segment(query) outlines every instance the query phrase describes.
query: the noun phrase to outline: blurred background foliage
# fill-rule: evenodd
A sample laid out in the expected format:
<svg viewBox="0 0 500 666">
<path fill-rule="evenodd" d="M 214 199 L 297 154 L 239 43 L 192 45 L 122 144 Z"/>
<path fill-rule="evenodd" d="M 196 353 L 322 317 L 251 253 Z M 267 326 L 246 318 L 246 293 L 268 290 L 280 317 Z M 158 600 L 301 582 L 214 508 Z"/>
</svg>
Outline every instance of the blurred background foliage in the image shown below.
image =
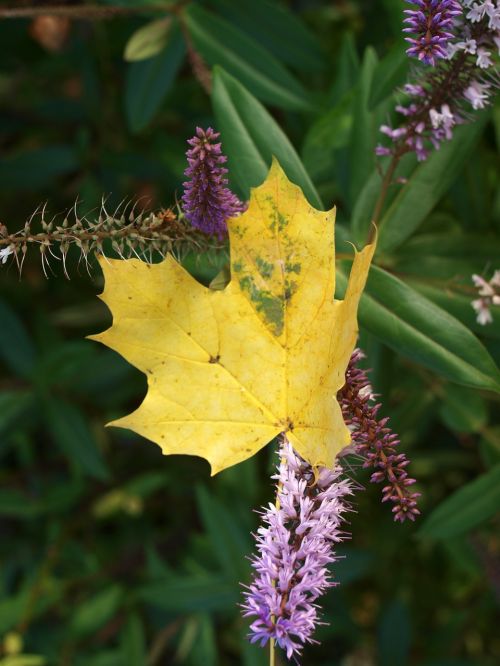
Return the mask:
<svg viewBox="0 0 500 666">
<path fill-rule="evenodd" d="M 409 69 L 401 34 L 402 0 L 304 0 L 110 1 L 100 3 L 66 2 L 67 16 L 43 16 L 44 2 L 0 2 L 0 193 L 0 220 L 13 233 L 44 202 L 53 214 L 66 212 L 78 198 L 80 212 L 99 208 L 104 194 L 111 209 L 125 199 L 143 199 L 152 211 L 173 204 L 182 191 L 185 143 L 198 125 L 220 129 L 234 188 L 243 198 L 261 180 L 273 153 L 315 204 L 338 205 L 339 249 L 348 257 L 346 238 L 363 243 L 380 182 L 373 153 L 379 123 L 393 115 L 396 87 L 404 82 Z M 194 458 L 162 457 L 158 448 L 129 432 L 103 428 L 105 423 L 136 408 L 145 394 L 146 379 L 117 355 L 84 338 L 109 324 L 109 314 L 95 297 L 103 285 L 97 266 L 88 276 L 76 252 L 68 257 L 69 282 L 56 259 L 50 260 L 55 276 L 45 279 L 37 248 L 28 253 L 20 281 L 14 262 L 0 267 L 0 629 L 2 666 L 265 665 L 268 654 L 246 643 L 246 625 L 239 616 L 240 581 L 248 581 L 252 531 L 258 523 L 254 509 L 271 499 L 272 448 L 211 480 L 206 463 Z M 360 311 L 361 339 L 375 388 L 412 462 L 411 473 L 420 480 L 422 518 L 415 524 L 395 525 L 363 471 L 356 474 L 366 485 L 351 517 L 352 540 L 339 549 L 344 557 L 334 568 L 340 586 L 327 595 L 319 645 L 306 650 L 302 663 L 329 666 L 492 666 L 499 663 L 498 605 L 500 598 L 500 428 L 498 420 L 500 317 L 484 328 L 475 322 L 471 273 L 489 274 L 498 266 L 500 209 L 497 152 L 500 135 L 499 107 L 457 132 L 458 137 L 420 166 L 408 158 L 401 167 L 408 183 L 394 189 L 383 217 L 377 261 Z M 200 280 L 209 280 L 217 266 L 187 259 Z M 25 9 L 24 18 L 5 18 L 5 8 Z M 339 294 L 345 284 L 345 263 L 338 263 Z"/>
</svg>

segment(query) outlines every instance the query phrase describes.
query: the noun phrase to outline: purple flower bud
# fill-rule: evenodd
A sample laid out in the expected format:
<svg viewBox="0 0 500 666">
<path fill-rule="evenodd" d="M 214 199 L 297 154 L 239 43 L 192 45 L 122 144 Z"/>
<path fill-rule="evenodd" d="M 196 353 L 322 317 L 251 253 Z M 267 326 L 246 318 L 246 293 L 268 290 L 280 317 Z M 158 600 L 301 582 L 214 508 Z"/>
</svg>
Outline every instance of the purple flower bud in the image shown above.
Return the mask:
<svg viewBox="0 0 500 666">
<path fill-rule="evenodd" d="M 250 628 L 250 640 L 263 646 L 272 638 L 286 653 L 288 658 L 299 655 L 305 643 L 316 643 L 312 635 L 320 620 L 317 599 L 335 584 L 330 578 L 327 566 L 336 560 L 333 544 L 342 541 L 346 536 L 340 529 L 344 514 L 349 508 L 344 498 L 353 493 L 353 482 L 341 478 L 342 468 L 315 470 L 297 454 L 283 436 L 279 453 L 281 461 L 275 478 L 278 482 L 276 505 L 271 505 L 262 513 L 264 526 L 259 528 L 256 537 L 258 554 L 251 559 L 254 572 L 252 581 L 244 593 L 243 616 L 254 618 Z"/>
<path fill-rule="evenodd" d="M 403 22 L 407 27 L 403 28 L 403 33 L 412 33 L 416 36 L 404 38 L 412 45 L 407 51 L 408 55 L 416 57 L 423 62 L 434 66 L 437 59 L 443 59 L 447 57 L 447 43 L 453 36 L 451 30 L 454 24 L 454 19 L 463 12 L 459 2 L 455 0 L 406 0 L 411 4 L 419 8 L 415 10 L 404 10 L 406 17 Z"/>
<path fill-rule="evenodd" d="M 360 350 L 355 350 L 351 358 L 346 375 L 346 383 L 338 395 L 346 424 L 350 426 L 355 452 L 364 459 L 363 468 L 376 468 L 369 479 L 374 483 L 389 482 L 382 489 L 382 502 L 390 501 L 395 504 L 393 511 L 395 520 L 402 522 L 407 519 L 414 520 L 420 512 L 417 507 L 416 500 L 421 494 L 414 492 L 409 492 L 408 488 L 416 481 L 408 477 L 405 469 L 409 463 L 404 453 L 397 453 L 397 448 L 400 444 L 398 436 L 387 427 L 389 417 L 378 418 L 380 403 L 373 405 L 370 400 L 372 393 L 368 378 L 365 371 L 357 367 L 357 363 L 364 357 Z"/>
<path fill-rule="evenodd" d="M 228 180 L 224 177 L 228 170 L 222 166 L 228 159 L 221 153 L 221 144 L 214 142 L 221 136 L 210 127 L 206 131 L 197 126 L 195 136 L 187 141 L 191 147 L 186 153 L 189 167 L 183 172 L 191 179 L 184 183 L 184 193 L 182 197 L 183 211 L 187 220 L 196 228 L 207 234 L 215 235 L 222 240 L 227 234 L 226 220 L 244 211 L 246 207 L 227 187 Z"/>
</svg>

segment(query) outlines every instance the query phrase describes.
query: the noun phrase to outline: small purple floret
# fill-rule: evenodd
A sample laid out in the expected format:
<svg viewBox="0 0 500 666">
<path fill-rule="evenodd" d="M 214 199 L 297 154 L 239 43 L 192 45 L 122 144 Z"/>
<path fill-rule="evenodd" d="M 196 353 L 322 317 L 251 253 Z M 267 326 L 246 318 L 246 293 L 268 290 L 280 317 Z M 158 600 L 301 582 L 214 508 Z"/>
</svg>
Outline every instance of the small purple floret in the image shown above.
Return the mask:
<svg viewBox="0 0 500 666">
<path fill-rule="evenodd" d="M 426 64 L 435 65 L 437 59 L 446 59 L 448 42 L 454 37 L 452 30 L 455 18 L 462 14 L 462 8 L 458 0 L 406 0 L 412 5 L 418 7 L 413 10 L 405 10 L 406 17 L 404 21 L 405 27 L 402 32 L 414 34 L 414 37 L 405 38 L 411 45 L 407 51 L 408 55 L 415 57 Z"/>
<path fill-rule="evenodd" d="M 210 235 L 215 235 L 222 240 L 227 234 L 226 220 L 244 211 L 246 207 L 227 186 L 227 169 L 222 166 L 228 159 L 221 153 L 221 143 L 215 143 L 220 135 L 211 128 L 204 130 L 197 126 L 195 136 L 187 141 L 191 147 L 186 153 L 189 167 L 183 172 L 191 179 L 184 183 L 184 193 L 182 197 L 182 205 L 185 216 L 192 226 Z"/>
<path fill-rule="evenodd" d="M 242 605 L 244 617 L 255 618 L 251 624 L 249 638 L 263 646 L 272 638 L 285 651 L 289 659 L 300 654 L 305 643 L 316 643 L 312 635 L 320 620 L 316 600 L 329 588 L 334 586 L 327 567 L 336 560 L 333 544 L 341 541 L 347 536 L 340 529 L 344 514 L 349 508 L 344 498 L 352 494 L 354 488 L 351 481 L 341 478 L 342 471 L 339 466 L 334 469 L 320 468 L 316 474 L 311 466 L 295 453 L 290 444 L 283 438 L 279 453 L 281 461 L 275 478 L 278 482 L 276 506 L 272 504 L 261 514 L 264 526 L 260 527 L 256 536 L 258 554 L 252 558 L 253 580 L 244 593 L 245 601 Z"/>
</svg>

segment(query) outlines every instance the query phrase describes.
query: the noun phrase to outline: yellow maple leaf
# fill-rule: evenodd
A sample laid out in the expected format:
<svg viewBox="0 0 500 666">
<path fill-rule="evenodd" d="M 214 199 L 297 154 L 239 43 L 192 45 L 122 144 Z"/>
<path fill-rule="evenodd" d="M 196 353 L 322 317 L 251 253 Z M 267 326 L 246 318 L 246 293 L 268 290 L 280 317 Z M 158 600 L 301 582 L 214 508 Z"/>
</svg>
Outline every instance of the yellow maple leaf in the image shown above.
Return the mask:
<svg viewBox="0 0 500 666">
<path fill-rule="evenodd" d="M 154 266 L 137 260 L 101 260 L 106 285 L 101 297 L 113 313 L 113 326 L 93 338 L 115 350 L 148 376 L 148 393 L 138 410 L 110 424 L 132 430 L 157 443 L 165 454 L 186 454 L 202 456 L 209 461 L 213 474 L 253 455 L 278 434 L 285 432 L 296 451 L 312 465 L 332 466 L 338 452 L 351 440 L 335 395 L 345 382 L 345 371 L 357 337 L 357 307 L 375 247 L 370 244 L 355 256 L 344 301 L 334 300 L 335 276 L 334 229 L 335 212 L 320 212 L 310 207 L 301 190 L 288 179 L 275 161 L 264 184 L 253 190 L 247 212 L 228 221 L 231 253 L 231 280 L 223 290 L 216 291 L 201 286 L 172 256 Z"/>
</svg>

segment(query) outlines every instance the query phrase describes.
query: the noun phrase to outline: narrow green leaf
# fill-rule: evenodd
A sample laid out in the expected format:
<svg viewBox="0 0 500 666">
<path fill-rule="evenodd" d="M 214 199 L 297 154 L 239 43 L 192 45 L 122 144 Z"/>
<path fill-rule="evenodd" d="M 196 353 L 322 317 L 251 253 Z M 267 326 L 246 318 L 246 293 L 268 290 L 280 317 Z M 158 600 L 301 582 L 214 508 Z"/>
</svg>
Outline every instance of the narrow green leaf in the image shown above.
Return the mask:
<svg viewBox="0 0 500 666">
<path fill-rule="evenodd" d="M 8 433 L 10 428 L 15 424 L 17 429 L 21 425 L 29 425 L 30 421 L 25 420 L 25 415 L 35 407 L 35 398 L 29 391 L 3 391 L 0 395 L 0 435 Z"/>
<path fill-rule="evenodd" d="M 70 626 L 71 633 L 76 636 L 81 637 L 94 633 L 103 627 L 103 625 L 113 617 L 122 604 L 124 592 L 120 585 L 112 585 L 99 592 L 76 607 L 71 617 Z"/>
<path fill-rule="evenodd" d="M 189 664 L 196 666 L 203 664 L 203 666 L 218 666 L 220 663 L 220 658 L 218 654 L 216 635 L 213 621 L 211 617 L 208 613 L 204 613 L 197 616 L 197 633 L 189 655 Z"/>
<path fill-rule="evenodd" d="M 361 325 L 391 348 L 459 384 L 500 392 L 500 372 L 486 349 L 472 333 L 456 319 L 398 279 L 380 268 L 372 266 L 366 288 L 360 304 L 359 317 Z M 346 288 L 346 268 L 345 263 L 343 269 L 337 271 L 338 283 L 341 290 Z"/>
<path fill-rule="evenodd" d="M 222 571 L 229 575 L 232 574 L 236 580 L 247 574 L 248 568 L 248 561 L 244 558 L 251 550 L 251 542 L 247 535 L 238 525 L 229 511 L 214 497 L 209 494 L 204 487 L 200 486 L 197 490 L 198 507 L 205 529 L 211 540 L 213 551 L 219 560 Z"/>
<path fill-rule="evenodd" d="M 351 32 L 346 32 L 343 36 L 336 65 L 336 70 L 334 82 L 328 94 L 329 104 L 336 105 L 341 97 L 352 90 L 359 79 L 360 63 L 356 48 L 354 37 Z"/>
<path fill-rule="evenodd" d="M 166 17 L 150 22 L 135 31 L 129 39 L 125 47 L 124 55 L 124 59 L 129 62 L 138 61 L 150 58 L 160 53 L 167 44 L 169 31 L 172 21 L 171 17 Z"/>
<path fill-rule="evenodd" d="M 148 584 L 139 589 L 138 595 L 142 600 L 165 610 L 180 612 L 189 612 L 212 611 L 233 609 L 238 601 L 239 591 L 233 580 L 229 582 L 223 578 L 208 574 L 202 577 L 170 578 L 164 581 L 159 580 L 152 584 Z"/>
<path fill-rule="evenodd" d="M 375 51 L 371 48 L 367 48 L 365 52 L 359 82 L 356 88 L 353 122 L 352 126 L 349 155 L 350 165 L 350 201 L 354 203 L 374 168 L 375 160 L 374 152 L 375 134 L 375 116 L 369 109 L 369 102 L 374 74 L 377 66 L 378 61 Z"/>
<path fill-rule="evenodd" d="M 465 287 L 464 294 L 468 290 L 472 300 L 476 293 L 471 277 L 473 273 L 482 274 L 485 268 L 491 264 L 492 257 L 500 257 L 500 239 L 493 234 L 465 233 L 451 229 L 443 232 L 420 234 L 408 240 L 389 259 L 391 267 L 399 274 L 413 275 L 435 283 L 435 279 L 441 279 L 446 282 L 449 287 L 453 288 L 454 283 L 458 285 L 462 283 Z M 489 278 L 492 273 L 491 269 L 485 276 Z M 454 223 L 450 219 L 450 225 Z"/>
<path fill-rule="evenodd" d="M 353 120 L 352 111 L 353 95 L 352 91 L 345 94 L 334 107 L 320 117 L 310 128 L 305 138 L 301 153 L 305 168 L 314 181 L 323 175 L 330 181 L 333 168 L 336 150 L 345 147 L 349 141 Z"/>
<path fill-rule="evenodd" d="M 411 633 L 411 628 L 410 619 L 407 607 L 400 600 L 394 600 L 383 612 L 378 629 L 378 662 L 379 666 L 405 666 L 408 662 L 410 649 Z"/>
<path fill-rule="evenodd" d="M 325 68 L 325 62 L 316 35 L 309 31 L 296 14 L 285 6 L 268 0 L 218 0 L 213 0 L 211 4 L 217 9 L 218 13 L 246 33 L 269 51 L 279 60 L 301 71 L 314 72 Z"/>
<path fill-rule="evenodd" d="M 33 370 L 35 359 L 35 350 L 32 342 L 23 324 L 13 310 L 7 303 L 0 300 L 0 357 L 15 375 L 25 378 L 29 378 Z"/>
<path fill-rule="evenodd" d="M 418 532 L 419 536 L 436 540 L 445 539 L 467 532 L 489 519 L 498 512 L 500 505 L 500 463 L 487 473 L 480 476 L 451 495 L 435 509 L 423 524 Z"/>
<path fill-rule="evenodd" d="M 76 406 L 62 399 L 57 399 L 47 396 L 44 400 L 44 415 L 48 428 L 57 444 L 70 463 L 75 465 L 90 475 L 101 480 L 109 479 L 109 472 L 105 464 L 97 443 L 82 414 Z"/>
<path fill-rule="evenodd" d="M 185 14 L 185 20 L 195 47 L 209 65 L 219 65 L 235 77 L 261 100 L 286 109 L 295 110 L 311 110 L 315 108 L 310 101 L 310 96 L 298 81 L 276 60 L 272 54 L 244 32 L 196 4 L 191 4 Z"/>
<path fill-rule="evenodd" d="M 74 384 L 83 371 L 93 364 L 96 352 L 95 348 L 87 341 L 68 341 L 63 344 L 56 343 L 44 353 L 37 363 L 34 375 L 39 383 L 45 386 L 51 386 L 61 384 Z"/>
<path fill-rule="evenodd" d="M 488 338 L 500 339 L 500 314 L 495 307 L 491 308 L 491 313 L 493 321 L 487 325 L 482 325 L 477 322 L 477 316 L 471 305 L 471 301 L 476 295 L 472 292 L 468 295 L 453 288 L 448 281 L 444 281 L 441 287 L 435 285 L 431 285 L 423 281 L 413 280 L 407 280 L 407 284 L 409 284 L 420 293 L 448 312 L 481 337 Z"/>
<path fill-rule="evenodd" d="M 442 404 L 439 411 L 442 420 L 450 429 L 459 432 L 478 432 L 486 425 L 488 418 L 488 412 L 486 401 L 479 395 L 477 391 L 464 387 L 450 384 L 446 386 Z"/>
<path fill-rule="evenodd" d="M 397 43 L 392 48 L 377 65 L 373 74 L 373 78 L 368 100 L 368 109 L 371 110 L 387 97 L 393 94 L 394 90 L 406 80 L 409 66 L 409 59 L 401 43 Z"/>
<path fill-rule="evenodd" d="M 141 619 L 137 613 L 133 612 L 128 617 L 121 635 L 121 647 L 122 659 L 120 663 L 124 666 L 137 666 L 148 663 L 144 628 Z"/>
<path fill-rule="evenodd" d="M 165 97 L 172 85 L 185 55 L 185 48 L 183 38 L 177 22 L 173 22 L 170 31 L 167 46 L 153 58 L 131 63 L 128 70 L 125 91 L 125 110 L 130 129 L 134 132 L 141 132 L 151 121 L 160 108 Z"/>
<path fill-rule="evenodd" d="M 396 248 L 412 234 L 426 218 L 429 213 L 448 190 L 462 170 L 482 132 L 488 116 L 484 112 L 475 122 L 456 128 L 453 139 L 442 144 L 440 150 L 433 152 L 426 161 L 419 164 L 405 185 L 401 189 L 381 219 L 378 246 L 378 252 L 388 252 Z"/>
<path fill-rule="evenodd" d="M 393 34 L 400 39 L 401 35 L 402 21 L 404 16 L 403 11 L 407 6 L 404 0 L 382 0 L 382 4 L 389 18 L 389 23 L 392 29 Z"/>
<path fill-rule="evenodd" d="M 46 145 L 45 147 L 23 152 L 5 157 L 0 159 L 0 181 L 6 190 L 27 191 L 38 190 L 46 187 L 57 178 L 77 170 L 80 166 L 78 155 L 73 146 L 61 144 L 62 145 Z"/>
<path fill-rule="evenodd" d="M 317 208 L 322 209 L 322 203 L 297 153 L 279 126 L 269 113 L 239 82 L 221 68 L 216 67 L 214 71 L 212 101 L 217 121 L 217 125 L 224 139 L 223 148 L 229 159 L 231 175 L 238 191 L 243 198 L 248 199 L 250 188 L 256 186 L 264 181 L 274 154 L 290 179 L 302 188 L 310 203 Z"/>
</svg>

